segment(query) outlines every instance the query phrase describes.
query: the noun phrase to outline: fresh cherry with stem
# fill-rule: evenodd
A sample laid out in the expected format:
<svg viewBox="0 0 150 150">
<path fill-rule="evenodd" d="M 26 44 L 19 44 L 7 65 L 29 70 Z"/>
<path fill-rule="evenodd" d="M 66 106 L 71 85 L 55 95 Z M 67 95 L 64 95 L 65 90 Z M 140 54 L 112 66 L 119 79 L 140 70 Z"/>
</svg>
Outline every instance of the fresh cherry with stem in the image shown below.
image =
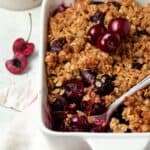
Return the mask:
<svg viewBox="0 0 150 150">
<path fill-rule="evenodd" d="M 29 56 L 34 52 L 34 48 L 35 48 L 34 44 L 29 42 L 30 36 L 31 36 L 32 28 L 32 20 L 31 13 L 29 13 L 30 23 L 30 29 L 29 34 L 26 42 L 23 38 L 20 38 L 16 39 L 14 43 L 13 44 L 13 48 L 14 56 L 13 58 L 6 61 L 5 65 L 9 72 L 13 73 L 14 74 L 22 74 L 25 70 L 27 68 L 28 64 L 27 56 Z"/>
<path fill-rule="evenodd" d="M 28 37 L 26 41 L 22 38 L 19 38 L 14 41 L 13 45 L 13 49 L 14 53 L 18 52 L 23 54 L 24 56 L 28 56 L 32 55 L 33 51 L 34 53 L 35 45 L 33 43 L 29 42 L 30 36 L 31 38 L 32 26 L 32 18 L 31 13 L 29 13 L 30 23 L 30 29 Z"/>
</svg>

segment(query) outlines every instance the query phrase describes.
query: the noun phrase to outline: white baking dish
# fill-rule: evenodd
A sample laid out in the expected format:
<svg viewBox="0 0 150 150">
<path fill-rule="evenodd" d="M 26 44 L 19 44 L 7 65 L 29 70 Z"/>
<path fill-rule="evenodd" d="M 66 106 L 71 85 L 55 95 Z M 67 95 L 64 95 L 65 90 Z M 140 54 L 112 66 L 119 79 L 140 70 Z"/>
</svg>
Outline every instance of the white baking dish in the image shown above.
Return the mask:
<svg viewBox="0 0 150 150">
<path fill-rule="evenodd" d="M 101 139 L 105 140 L 106 139 L 114 139 L 114 138 L 118 140 L 120 138 L 126 140 L 129 138 L 135 142 L 136 137 L 137 138 L 140 138 L 140 141 L 149 139 L 150 135 L 150 133 L 93 133 L 75 132 L 57 132 L 49 129 L 44 125 L 43 112 L 43 105 L 46 103 L 47 99 L 47 89 L 45 73 L 44 58 L 44 54 L 46 50 L 47 40 L 47 27 L 49 15 L 51 10 L 52 10 L 62 2 L 62 0 L 44 0 L 42 5 L 41 24 L 41 38 L 40 57 L 40 85 L 42 90 L 40 95 L 41 107 L 41 127 L 45 134 L 46 133 L 49 137 L 51 136 L 56 137 L 57 135 L 57 139 L 59 137 L 64 137 L 63 139 L 72 137 L 73 138 L 85 140 L 89 140 L 89 138 Z M 73 2 L 71 1 L 73 0 L 64 0 L 64 2 L 69 3 Z M 149 0 L 144 0 L 146 1 L 140 0 L 141 3 L 145 2 L 149 2 Z M 138 144 L 139 143 L 140 145 L 140 142 L 136 143 Z"/>
</svg>

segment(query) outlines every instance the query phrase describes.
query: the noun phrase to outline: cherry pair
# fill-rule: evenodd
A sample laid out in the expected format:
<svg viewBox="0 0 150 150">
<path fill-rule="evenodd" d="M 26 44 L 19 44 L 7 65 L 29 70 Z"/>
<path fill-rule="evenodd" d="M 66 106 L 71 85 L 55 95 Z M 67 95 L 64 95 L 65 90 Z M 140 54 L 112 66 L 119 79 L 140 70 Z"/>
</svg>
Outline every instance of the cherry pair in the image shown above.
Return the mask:
<svg viewBox="0 0 150 150">
<path fill-rule="evenodd" d="M 31 15 L 32 14 L 29 14 L 30 18 L 30 30 L 28 38 L 28 39 L 26 42 L 23 38 L 19 38 L 14 41 L 13 46 L 14 58 L 9 60 L 7 60 L 5 64 L 7 69 L 8 69 L 8 71 L 14 74 L 20 74 L 24 72 L 28 65 L 28 62 L 27 57 L 33 54 L 34 50 L 35 47 L 33 43 L 28 42 L 31 35 L 32 24 Z"/>
<path fill-rule="evenodd" d="M 124 18 L 116 18 L 111 20 L 108 26 L 108 31 L 103 24 L 97 24 L 91 27 L 88 32 L 88 39 L 91 44 L 97 47 L 103 51 L 110 53 L 112 53 L 116 51 L 121 41 L 121 39 L 125 38 L 129 33 L 130 29 L 130 24 L 128 20 Z"/>
</svg>

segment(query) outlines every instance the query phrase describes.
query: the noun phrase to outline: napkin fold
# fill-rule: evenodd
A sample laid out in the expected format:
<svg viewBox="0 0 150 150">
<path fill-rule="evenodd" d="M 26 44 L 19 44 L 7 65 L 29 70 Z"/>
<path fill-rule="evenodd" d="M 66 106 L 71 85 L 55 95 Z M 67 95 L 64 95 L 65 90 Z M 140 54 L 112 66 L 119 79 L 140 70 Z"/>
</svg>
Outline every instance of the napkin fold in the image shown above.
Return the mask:
<svg viewBox="0 0 150 150">
<path fill-rule="evenodd" d="M 37 87 L 35 83 L 35 82 L 36 81 L 31 78 L 27 78 L 27 79 L 19 84 L 15 84 L 10 86 L 10 87 L 0 90 L 0 105 L 8 108 L 14 109 L 18 111 L 22 111 L 29 106 L 36 100 L 38 96 L 37 91 L 39 89 L 35 88 Z"/>
</svg>

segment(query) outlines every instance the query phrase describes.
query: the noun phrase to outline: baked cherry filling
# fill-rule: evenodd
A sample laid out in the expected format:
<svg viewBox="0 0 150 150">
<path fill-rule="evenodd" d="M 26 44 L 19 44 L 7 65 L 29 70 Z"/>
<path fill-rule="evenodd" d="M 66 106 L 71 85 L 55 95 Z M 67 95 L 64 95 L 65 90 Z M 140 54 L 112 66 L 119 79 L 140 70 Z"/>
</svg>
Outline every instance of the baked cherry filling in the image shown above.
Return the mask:
<svg viewBox="0 0 150 150">
<path fill-rule="evenodd" d="M 78 80 L 72 80 L 67 82 L 66 82 L 64 86 L 65 92 L 65 96 L 69 99 L 74 100 L 78 100 L 82 98 L 84 94 L 84 85 L 82 81 Z"/>
<path fill-rule="evenodd" d="M 104 24 L 105 13 L 98 11 L 92 16 L 91 16 L 90 20 L 93 22 L 100 24 Z"/>
<path fill-rule="evenodd" d="M 95 0 L 90 3 L 92 4 L 99 5 L 100 4 L 104 4 L 104 2 L 100 1 L 95 1 Z"/>
<path fill-rule="evenodd" d="M 52 16 L 54 16 L 58 13 L 64 12 L 68 7 L 63 3 L 61 4 L 53 11 Z"/>
<path fill-rule="evenodd" d="M 69 117 L 68 124 L 67 125 L 69 130 L 72 131 L 87 131 L 89 127 L 89 124 L 86 117 L 85 116 L 73 115 L 73 117 L 72 115 L 70 119 Z"/>
<path fill-rule="evenodd" d="M 113 91 L 114 87 L 113 81 L 115 80 L 115 76 L 113 75 L 109 75 L 105 74 L 100 78 L 102 79 L 96 79 L 97 77 L 97 73 L 93 72 L 90 70 L 81 70 L 80 73 L 81 79 L 79 80 L 76 79 L 67 81 L 63 86 L 65 92 L 63 96 L 59 96 L 53 99 L 53 103 L 50 104 L 51 109 L 52 111 L 52 115 L 54 118 L 54 130 L 63 131 L 85 131 L 98 132 L 102 132 L 106 129 L 103 126 L 104 122 L 102 120 L 98 122 L 89 122 L 87 116 L 99 115 L 102 114 L 107 111 L 107 109 L 101 97 L 105 96 L 109 94 Z M 85 92 L 87 88 L 92 88 L 93 92 L 97 95 L 95 99 L 91 97 L 88 101 L 83 100 L 85 99 L 83 98 L 89 94 Z"/>
<path fill-rule="evenodd" d="M 120 3 L 116 1 L 111 1 L 113 2 L 108 2 L 107 5 L 110 6 L 112 5 L 116 7 L 118 11 L 120 9 L 121 5 Z"/>
<path fill-rule="evenodd" d="M 64 111 L 66 109 L 67 105 L 67 101 L 64 97 L 60 96 L 58 97 L 57 97 L 55 101 L 52 105 L 52 110 L 55 111 Z"/>
<path fill-rule="evenodd" d="M 101 95 L 101 96 L 105 96 L 110 94 L 114 89 L 114 86 L 115 88 L 113 81 L 114 79 L 115 78 L 108 75 L 104 75 L 103 77 L 102 75 L 102 78 L 95 81 L 95 92 Z"/>
<path fill-rule="evenodd" d="M 62 38 L 64 37 L 60 38 L 56 40 L 53 41 L 50 45 L 50 50 L 55 52 L 59 52 L 63 47 L 65 43 L 66 45 L 66 38 Z"/>
<path fill-rule="evenodd" d="M 84 83 L 84 84 L 88 86 L 94 83 L 96 79 L 96 73 L 89 70 L 82 70 L 81 72 L 81 76 Z"/>
</svg>

